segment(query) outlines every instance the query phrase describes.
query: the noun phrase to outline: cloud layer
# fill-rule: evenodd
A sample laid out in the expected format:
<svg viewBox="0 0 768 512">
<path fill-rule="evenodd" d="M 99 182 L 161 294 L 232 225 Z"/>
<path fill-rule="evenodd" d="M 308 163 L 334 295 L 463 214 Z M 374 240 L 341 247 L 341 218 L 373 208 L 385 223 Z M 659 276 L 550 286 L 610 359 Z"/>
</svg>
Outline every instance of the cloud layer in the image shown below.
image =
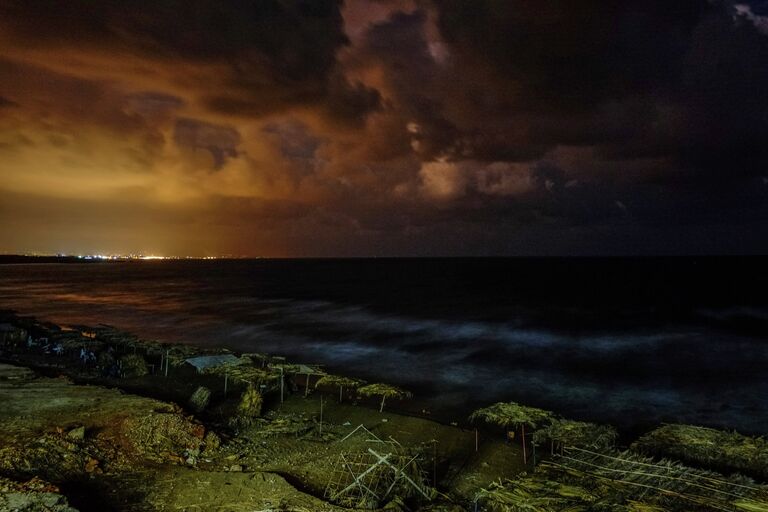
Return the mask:
<svg viewBox="0 0 768 512">
<path fill-rule="evenodd" d="M 464 0 L 234 1 L 72 2 L 0 0 L 0 238 L 2 251 L 100 251 L 267 255 L 594 254 L 766 252 L 768 211 L 768 38 L 765 3 L 696 0 L 635 2 L 606 0 L 585 2 Z"/>
</svg>

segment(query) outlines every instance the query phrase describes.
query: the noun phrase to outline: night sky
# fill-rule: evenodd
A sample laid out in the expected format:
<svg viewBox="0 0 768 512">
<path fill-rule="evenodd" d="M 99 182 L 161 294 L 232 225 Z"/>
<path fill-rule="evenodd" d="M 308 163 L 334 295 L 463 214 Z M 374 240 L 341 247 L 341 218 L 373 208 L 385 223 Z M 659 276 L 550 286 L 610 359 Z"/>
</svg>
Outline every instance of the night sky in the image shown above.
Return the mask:
<svg viewBox="0 0 768 512">
<path fill-rule="evenodd" d="M 0 252 L 143 253 L 178 255 L 323 256 L 737 254 L 768 252 L 768 1 L 673 0 L 229 0 L 0 0 Z"/>
</svg>

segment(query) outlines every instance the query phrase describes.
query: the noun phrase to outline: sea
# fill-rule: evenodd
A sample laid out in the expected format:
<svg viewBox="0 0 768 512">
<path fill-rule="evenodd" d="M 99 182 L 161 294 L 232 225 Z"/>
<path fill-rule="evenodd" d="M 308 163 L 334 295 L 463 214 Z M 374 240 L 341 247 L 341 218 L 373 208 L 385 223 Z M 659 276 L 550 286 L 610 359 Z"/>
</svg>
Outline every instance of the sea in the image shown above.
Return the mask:
<svg viewBox="0 0 768 512">
<path fill-rule="evenodd" d="M 512 401 L 550 409 L 570 418 L 615 424 L 625 433 L 639 433 L 662 423 L 690 423 L 756 434 L 768 434 L 768 259 L 759 257 L 679 257 L 669 258 L 293 259 L 147 261 L 13 264 L 0 265 L 0 307 L 62 324 L 112 325 L 149 339 L 225 347 L 241 352 L 260 352 L 286 356 L 292 361 L 324 365 L 328 371 L 399 385 L 414 392 L 414 399 L 398 406 L 414 413 L 462 423 L 473 409 L 498 401 Z"/>
</svg>

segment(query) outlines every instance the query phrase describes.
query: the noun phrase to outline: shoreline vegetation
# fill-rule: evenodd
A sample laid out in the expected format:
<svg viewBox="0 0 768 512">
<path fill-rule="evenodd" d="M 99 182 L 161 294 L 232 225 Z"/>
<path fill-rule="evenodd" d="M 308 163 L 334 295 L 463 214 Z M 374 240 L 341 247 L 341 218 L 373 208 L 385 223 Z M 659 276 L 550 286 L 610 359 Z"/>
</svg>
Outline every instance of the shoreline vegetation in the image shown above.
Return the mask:
<svg viewBox="0 0 768 512">
<path fill-rule="evenodd" d="M 0 436 L 0 510 L 59 511 L 298 511 L 377 510 L 401 511 L 586 512 L 730 511 L 768 512 L 768 442 L 761 438 L 687 425 L 663 425 L 622 447 L 614 427 L 570 420 L 552 412 L 512 402 L 485 404 L 463 422 L 440 423 L 426 413 L 415 415 L 398 406 L 411 398 L 410 392 L 383 382 L 365 382 L 352 375 L 329 374 L 320 366 L 294 363 L 274 354 L 246 353 L 145 340 L 110 326 L 62 326 L 7 311 L 0 312 Z"/>
</svg>

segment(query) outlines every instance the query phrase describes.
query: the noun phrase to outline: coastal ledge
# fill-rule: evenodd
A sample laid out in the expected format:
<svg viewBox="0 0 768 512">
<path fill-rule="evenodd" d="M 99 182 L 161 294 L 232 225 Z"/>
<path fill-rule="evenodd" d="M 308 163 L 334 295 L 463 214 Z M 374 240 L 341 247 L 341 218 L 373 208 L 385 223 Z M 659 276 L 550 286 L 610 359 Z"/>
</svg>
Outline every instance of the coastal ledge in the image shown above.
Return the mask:
<svg viewBox="0 0 768 512">
<path fill-rule="evenodd" d="M 360 382 L 344 376 L 330 376 L 312 365 L 292 364 L 280 357 L 146 341 L 112 327 L 60 326 L 7 312 L 0 315 L 0 360 L 11 364 L 0 365 L 0 402 L 11 405 L 0 411 L 0 475 L 12 483 L 0 489 L 0 505 L 22 490 L 49 489 L 51 507 L 38 510 L 245 510 L 366 510 L 386 506 L 388 510 L 458 511 L 463 510 L 515 511 L 532 502 L 542 510 L 590 510 L 599 502 L 614 511 L 703 510 L 768 511 L 768 487 L 762 484 L 768 449 L 765 440 L 688 426 L 666 426 L 643 437 L 628 450 L 615 447 L 615 429 L 568 420 L 549 412 L 513 403 L 496 404 L 476 411 L 476 425 L 466 428 L 397 413 L 397 401 L 383 405 L 384 392 L 403 392 L 385 384 L 372 386 L 373 399 L 359 396 Z M 397 475 L 386 495 L 367 478 L 385 473 Z M 627 476 L 639 471 L 644 474 L 640 483 Z M 690 465 L 650 457 L 677 458 Z M 758 480 L 731 472 L 736 469 Z"/>
</svg>

